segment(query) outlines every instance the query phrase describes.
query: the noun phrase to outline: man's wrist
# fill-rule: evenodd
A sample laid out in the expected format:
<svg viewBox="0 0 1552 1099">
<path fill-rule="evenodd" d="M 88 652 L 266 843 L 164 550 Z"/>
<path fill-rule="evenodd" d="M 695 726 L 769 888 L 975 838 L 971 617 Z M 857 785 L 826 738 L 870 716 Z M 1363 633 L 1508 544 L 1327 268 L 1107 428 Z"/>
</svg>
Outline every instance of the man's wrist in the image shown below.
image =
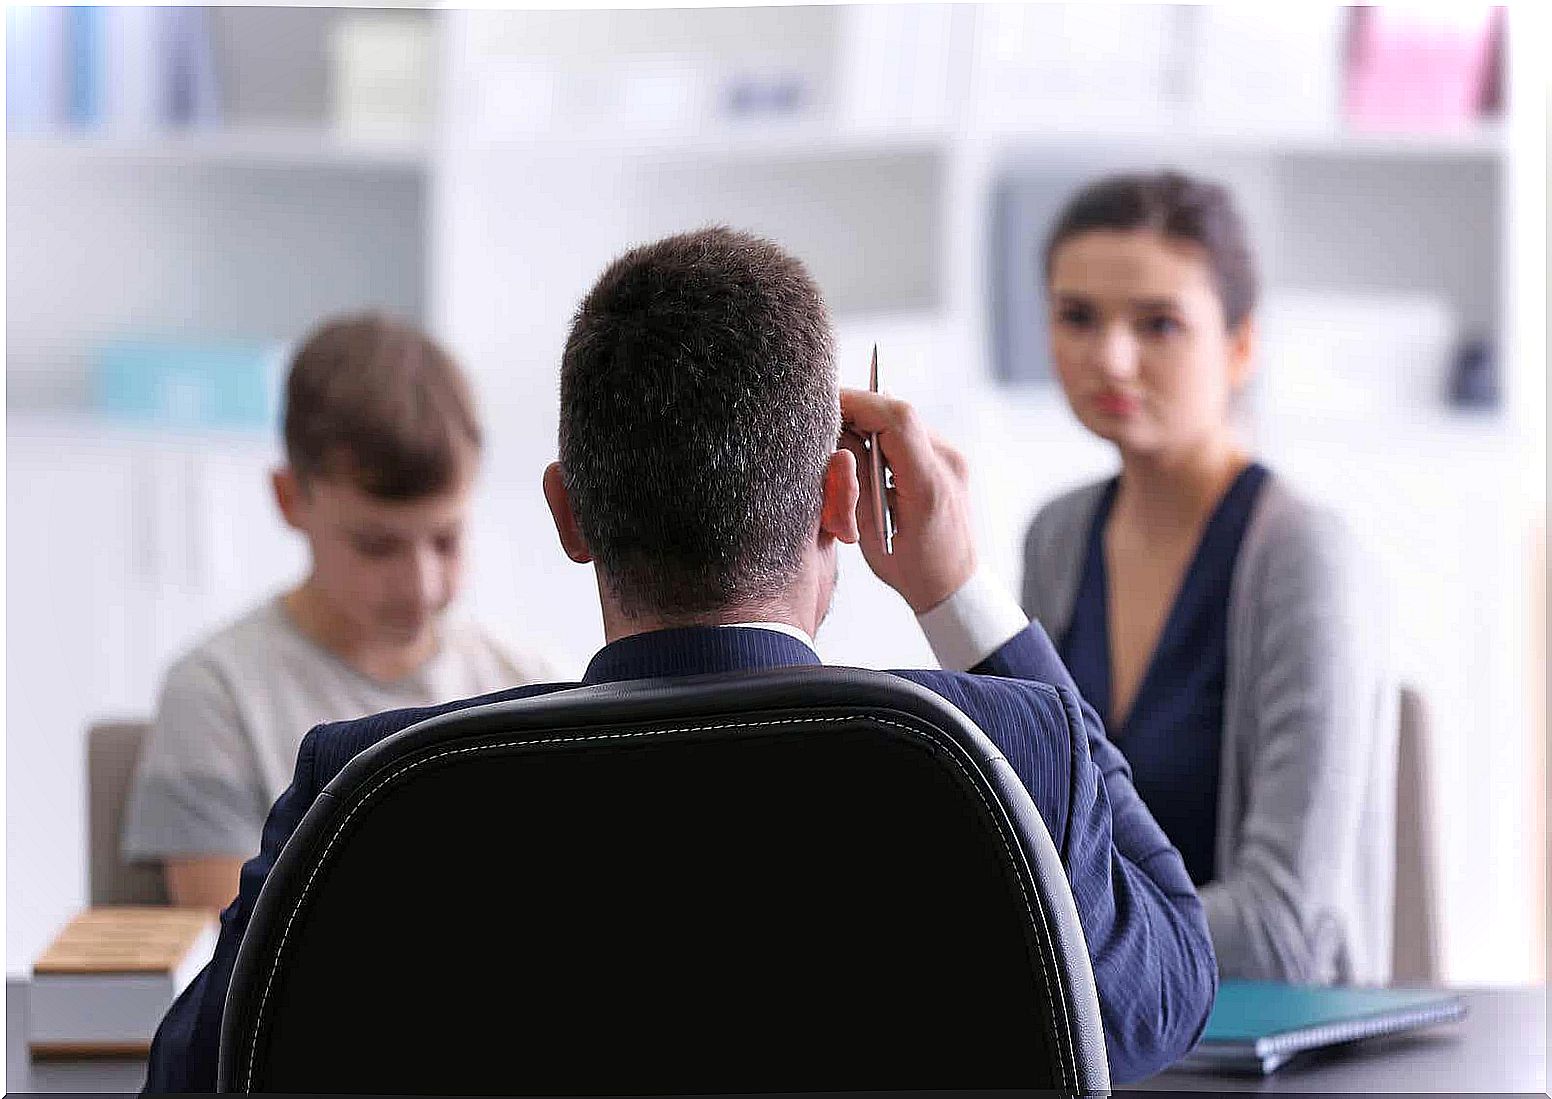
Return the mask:
<svg viewBox="0 0 1552 1099">
<path fill-rule="evenodd" d="M 979 569 L 946 599 L 917 616 L 917 621 L 940 664 L 945 670 L 966 671 L 982 662 L 1028 625 L 1028 618 L 1007 590 L 983 569 Z"/>
</svg>

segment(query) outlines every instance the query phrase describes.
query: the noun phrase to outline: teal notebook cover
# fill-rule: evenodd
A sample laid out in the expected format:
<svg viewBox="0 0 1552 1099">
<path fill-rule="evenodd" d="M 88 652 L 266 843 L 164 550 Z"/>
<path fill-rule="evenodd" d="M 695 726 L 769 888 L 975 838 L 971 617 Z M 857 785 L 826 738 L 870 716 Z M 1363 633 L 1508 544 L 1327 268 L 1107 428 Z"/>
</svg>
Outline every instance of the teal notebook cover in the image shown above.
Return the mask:
<svg viewBox="0 0 1552 1099">
<path fill-rule="evenodd" d="M 1458 1020 L 1466 1011 L 1459 997 L 1436 991 L 1374 988 L 1306 986 L 1232 979 L 1221 981 L 1216 1001 L 1199 1046 L 1188 1058 L 1187 1067 L 1215 1067 L 1241 1071 L 1271 1072 L 1290 1057 L 1304 1051 Z"/>
</svg>

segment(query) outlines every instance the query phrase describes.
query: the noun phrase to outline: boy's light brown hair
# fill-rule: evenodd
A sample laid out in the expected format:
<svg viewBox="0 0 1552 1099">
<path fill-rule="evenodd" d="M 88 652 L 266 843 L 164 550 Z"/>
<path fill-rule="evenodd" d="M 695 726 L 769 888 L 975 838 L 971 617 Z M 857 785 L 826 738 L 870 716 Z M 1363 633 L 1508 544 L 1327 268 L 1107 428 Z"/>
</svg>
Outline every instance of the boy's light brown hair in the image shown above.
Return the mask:
<svg viewBox="0 0 1552 1099">
<path fill-rule="evenodd" d="M 303 484 L 314 478 L 349 480 L 369 495 L 388 500 L 414 500 L 449 490 L 467 475 L 480 453 L 482 434 L 469 384 L 453 358 L 423 331 L 401 320 L 374 311 L 327 320 L 310 334 L 292 359 L 286 384 L 283 435 L 289 464 Z"/>
</svg>

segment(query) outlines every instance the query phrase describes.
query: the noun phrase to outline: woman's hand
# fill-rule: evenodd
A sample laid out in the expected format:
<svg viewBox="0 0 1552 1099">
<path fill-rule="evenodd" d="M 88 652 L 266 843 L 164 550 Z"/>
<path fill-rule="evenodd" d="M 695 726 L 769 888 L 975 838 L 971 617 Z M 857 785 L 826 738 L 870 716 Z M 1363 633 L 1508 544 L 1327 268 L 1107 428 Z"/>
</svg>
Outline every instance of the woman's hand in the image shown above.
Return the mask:
<svg viewBox="0 0 1552 1099">
<path fill-rule="evenodd" d="M 864 558 L 874 573 L 903 597 L 917 615 L 930 610 L 958 590 L 974 574 L 976 563 L 969 506 L 968 465 L 962 454 L 930 431 L 909 402 L 865 390 L 842 389 L 843 444 L 856 455 L 860 490 L 858 517 Z M 864 438 L 875 432 L 885 463 L 893 475 L 893 488 L 888 491 L 896 528 L 892 554 L 885 553 L 873 506 L 874 488 Z"/>
</svg>

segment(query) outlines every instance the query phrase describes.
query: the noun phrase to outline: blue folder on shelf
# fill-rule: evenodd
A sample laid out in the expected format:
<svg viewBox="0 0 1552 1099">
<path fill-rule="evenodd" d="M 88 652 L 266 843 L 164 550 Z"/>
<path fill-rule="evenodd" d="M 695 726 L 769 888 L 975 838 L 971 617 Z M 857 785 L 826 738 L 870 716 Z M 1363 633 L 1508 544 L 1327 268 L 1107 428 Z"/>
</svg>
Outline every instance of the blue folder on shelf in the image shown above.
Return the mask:
<svg viewBox="0 0 1552 1099">
<path fill-rule="evenodd" d="M 1223 980 L 1200 1044 L 1179 1066 L 1187 1069 L 1270 1074 L 1294 1055 L 1311 1050 L 1457 1021 L 1464 1016 L 1466 1008 L 1458 996 L 1436 991 L 1355 987 L 1307 986 L 1248 980 Z"/>
<path fill-rule="evenodd" d="M 182 427 L 271 429 L 276 421 L 287 355 L 283 344 L 251 341 L 125 341 L 111 342 L 95 349 L 91 357 L 91 398 L 95 409 L 117 418 Z"/>
</svg>

